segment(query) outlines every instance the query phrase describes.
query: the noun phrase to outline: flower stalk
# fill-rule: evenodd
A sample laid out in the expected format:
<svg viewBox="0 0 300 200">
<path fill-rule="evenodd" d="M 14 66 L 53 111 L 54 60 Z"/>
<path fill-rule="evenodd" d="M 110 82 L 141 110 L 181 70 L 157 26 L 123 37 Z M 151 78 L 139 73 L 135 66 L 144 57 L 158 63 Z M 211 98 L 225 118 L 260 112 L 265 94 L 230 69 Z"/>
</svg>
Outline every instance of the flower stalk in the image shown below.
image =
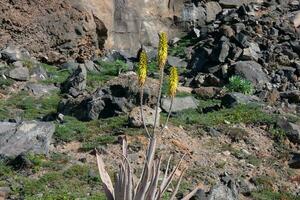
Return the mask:
<svg viewBox="0 0 300 200">
<path fill-rule="evenodd" d="M 159 88 L 157 98 L 156 108 L 155 113 L 155 117 L 154 124 L 153 133 L 152 137 L 155 137 L 155 133 L 157 125 L 158 115 L 158 111 L 160 104 L 162 89 L 164 77 L 164 68 L 167 60 L 168 54 L 168 38 L 166 33 L 164 32 L 163 32 L 159 34 L 159 38 L 158 55 L 158 59 L 159 73 L 159 77 L 160 81 L 159 84 Z"/>
</svg>

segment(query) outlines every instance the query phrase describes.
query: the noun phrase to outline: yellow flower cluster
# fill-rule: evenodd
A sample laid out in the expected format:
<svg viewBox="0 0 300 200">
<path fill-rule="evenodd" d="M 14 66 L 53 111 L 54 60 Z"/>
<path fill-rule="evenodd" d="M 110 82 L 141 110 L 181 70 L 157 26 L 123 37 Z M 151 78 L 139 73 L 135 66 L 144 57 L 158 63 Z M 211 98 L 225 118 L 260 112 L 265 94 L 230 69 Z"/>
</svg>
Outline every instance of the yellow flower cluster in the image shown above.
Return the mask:
<svg viewBox="0 0 300 200">
<path fill-rule="evenodd" d="M 162 69 L 165 65 L 167 60 L 168 52 L 168 38 L 166 33 L 165 32 L 161 32 L 159 35 L 159 39 L 158 54 L 158 64 L 160 69 Z"/>
<path fill-rule="evenodd" d="M 147 75 L 147 68 L 148 60 L 146 52 L 143 49 L 140 54 L 139 60 L 138 73 L 138 81 L 140 86 L 142 86 L 146 83 L 145 82 Z"/>
<path fill-rule="evenodd" d="M 178 85 L 179 80 L 178 79 L 178 74 L 177 69 L 176 67 L 172 67 L 170 71 L 170 74 L 168 88 L 168 94 L 170 97 L 174 97 L 176 93 Z"/>
</svg>

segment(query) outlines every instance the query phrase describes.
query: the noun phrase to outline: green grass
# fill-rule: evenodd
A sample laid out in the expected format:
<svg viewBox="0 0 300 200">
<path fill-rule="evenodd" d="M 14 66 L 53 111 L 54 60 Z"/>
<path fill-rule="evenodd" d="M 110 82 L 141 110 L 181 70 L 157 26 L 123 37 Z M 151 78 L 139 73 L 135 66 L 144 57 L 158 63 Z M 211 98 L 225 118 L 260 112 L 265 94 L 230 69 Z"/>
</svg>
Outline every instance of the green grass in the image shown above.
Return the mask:
<svg viewBox="0 0 300 200">
<path fill-rule="evenodd" d="M 170 47 L 169 50 L 169 55 L 181 57 L 179 58 L 185 58 L 186 56 L 186 54 L 185 49 L 190 46 L 194 44 L 197 40 L 196 38 L 192 38 L 192 37 L 187 35 L 187 36 L 181 38 L 175 45 Z"/>
<path fill-rule="evenodd" d="M 15 82 L 13 80 L 8 78 L 6 79 L 1 76 L 0 77 L 0 89 L 5 89 L 5 88 L 10 86 Z"/>
<path fill-rule="evenodd" d="M 100 71 L 102 75 L 113 76 L 117 76 L 121 73 L 128 71 L 128 65 L 124 62 L 120 60 L 116 60 L 118 61 L 112 62 L 98 61 L 98 63 L 100 66 Z"/>
<path fill-rule="evenodd" d="M 68 142 L 77 140 L 83 142 L 83 149 L 87 150 L 95 148 L 97 145 L 101 144 L 112 143 L 116 140 L 116 136 L 115 132 L 119 133 L 119 130 L 126 128 L 127 123 L 127 116 L 121 115 L 122 116 L 111 117 L 113 118 L 102 119 L 85 122 L 77 120 L 75 117 L 65 116 L 65 122 L 62 124 L 57 124 L 55 133 L 54 134 L 56 140 L 59 141 Z"/>
<path fill-rule="evenodd" d="M 198 110 L 190 109 L 180 112 L 170 119 L 171 122 L 176 125 L 193 125 L 195 124 L 203 126 L 209 126 L 207 127 L 224 124 L 228 122 L 233 124 L 242 123 L 247 123 L 245 124 L 253 123 L 257 123 L 272 124 L 276 122 L 276 116 L 269 115 L 262 111 L 260 107 L 255 106 L 251 105 L 239 105 L 234 108 L 226 109 L 218 110 L 220 111 L 211 112 L 204 114 L 199 113 Z"/>
<path fill-rule="evenodd" d="M 291 194 L 284 192 L 275 192 L 268 190 L 263 190 L 258 192 L 254 192 L 250 195 L 256 200 L 300 200 L 300 198 L 299 196 L 297 197 Z"/>
<path fill-rule="evenodd" d="M 110 62 L 98 61 L 98 65 L 100 66 L 100 72 L 88 72 L 87 77 L 87 90 L 92 91 L 96 88 L 103 86 L 103 84 L 114 77 L 119 75 L 121 73 L 128 71 L 128 65 L 122 61 L 118 60 L 114 62 Z"/>
<path fill-rule="evenodd" d="M 69 77 L 70 73 L 67 69 L 61 70 L 59 70 L 56 66 L 46 65 L 48 64 L 43 64 L 43 68 L 47 71 L 49 78 L 45 80 L 42 81 L 42 83 L 49 84 L 60 84 L 62 83 Z"/>
<path fill-rule="evenodd" d="M 35 97 L 29 95 L 28 92 L 23 91 L 10 97 L 9 99 L 5 100 L 0 100 L 0 120 L 10 119 L 11 118 L 15 117 L 13 112 L 11 111 L 18 110 L 23 110 L 22 114 L 22 118 L 25 120 L 41 119 L 43 117 L 48 114 L 55 113 L 60 100 L 60 95 L 56 92 L 54 92 L 50 95 L 39 98 L 35 98 Z"/>
<path fill-rule="evenodd" d="M 0 186 L 6 187 L 10 187 L 11 191 L 10 194 L 13 199 L 48 200 L 59 200 L 64 199 L 71 200 L 80 198 L 87 199 L 93 199 L 102 200 L 106 199 L 103 193 L 99 177 L 95 166 L 91 166 L 82 164 L 75 164 L 69 163 L 66 155 L 58 154 L 53 154 L 48 158 L 37 155 L 26 155 L 34 165 L 30 168 L 17 171 L 13 170 L 3 162 L 0 162 Z M 28 177 L 28 175 L 35 175 L 35 177 Z M 42 170 L 45 173 L 37 173 Z"/>
</svg>

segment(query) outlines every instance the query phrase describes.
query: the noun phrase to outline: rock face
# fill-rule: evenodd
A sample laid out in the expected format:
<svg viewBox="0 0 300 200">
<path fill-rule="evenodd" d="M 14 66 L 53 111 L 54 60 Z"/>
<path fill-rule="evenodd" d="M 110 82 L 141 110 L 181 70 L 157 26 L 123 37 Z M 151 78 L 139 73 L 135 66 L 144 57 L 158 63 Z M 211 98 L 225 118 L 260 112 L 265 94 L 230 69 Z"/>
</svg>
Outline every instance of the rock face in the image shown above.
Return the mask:
<svg viewBox="0 0 300 200">
<path fill-rule="evenodd" d="M 51 140 L 53 134 L 55 130 L 55 126 L 51 123 L 30 121 L 32 122 L 24 122 L 20 124 L 5 122 L 0 122 L 0 155 L 6 157 L 15 157 L 23 153 L 31 152 L 39 154 L 48 154 L 49 147 Z"/>
<path fill-rule="evenodd" d="M 48 56 L 49 61 L 58 61 L 61 53 L 64 54 L 71 54 L 75 57 L 84 57 L 88 55 L 97 48 L 103 47 L 104 41 L 107 37 L 106 29 L 101 20 L 96 20 L 90 11 L 86 9 L 82 1 L 60 0 L 47 0 L 37 1 L 28 0 L 13 1 L 5 0 L 1 2 L 0 15 L 0 32 L 2 33 L 0 41 L 0 48 L 4 47 L 8 44 L 15 44 L 20 45 L 36 55 L 43 53 Z M 51 60 L 54 54 L 56 58 Z"/>
<path fill-rule="evenodd" d="M 49 62 L 61 62 L 65 60 L 63 55 L 69 55 L 80 60 L 85 59 L 96 53 L 98 49 L 104 48 L 122 50 L 136 54 L 141 44 L 156 46 L 158 41 L 158 37 L 157 33 L 161 31 L 168 31 L 170 38 L 180 35 L 186 28 L 193 24 L 203 25 L 205 23 L 206 13 L 205 9 L 190 2 L 186 4 L 184 0 L 173 1 L 165 0 L 142 1 L 128 0 L 80 0 L 76 1 L 68 0 L 52 0 L 48 1 L 44 0 L 38 1 L 28 0 L 13 1 L 5 0 L 1 2 L 0 15 L 0 30 L 1 34 L 0 45 L 0 49 L 10 44 L 17 44 L 25 47 L 34 55 L 39 55 L 39 53 L 45 53 Z M 213 6 L 208 19 L 212 19 L 217 9 Z"/>
</svg>

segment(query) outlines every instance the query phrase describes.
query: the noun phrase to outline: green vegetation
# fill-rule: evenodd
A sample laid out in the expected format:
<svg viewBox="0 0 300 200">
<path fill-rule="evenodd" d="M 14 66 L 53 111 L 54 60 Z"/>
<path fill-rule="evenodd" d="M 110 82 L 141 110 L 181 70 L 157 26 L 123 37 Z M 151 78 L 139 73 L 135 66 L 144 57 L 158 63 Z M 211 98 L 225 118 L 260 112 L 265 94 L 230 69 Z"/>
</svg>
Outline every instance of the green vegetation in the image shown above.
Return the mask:
<svg viewBox="0 0 300 200">
<path fill-rule="evenodd" d="M 270 190 L 263 190 L 258 192 L 254 192 L 250 195 L 256 200 L 300 200 L 300 199 L 299 195 L 298 197 L 288 193 L 284 192 L 274 192 Z"/>
<path fill-rule="evenodd" d="M 273 115 L 267 115 L 263 112 L 259 106 L 251 105 L 240 105 L 233 108 L 218 110 L 220 111 L 211 112 L 204 114 L 201 113 L 197 110 L 191 109 L 180 112 L 169 120 L 176 125 L 191 125 L 195 124 L 208 127 L 218 125 L 229 123 L 235 124 L 238 123 L 262 123 L 275 124 L 277 116 Z"/>
<path fill-rule="evenodd" d="M 32 163 L 32 167 L 26 170 L 16 171 L 12 170 L 11 167 L 0 161 L 0 186 L 10 186 L 11 190 L 10 196 L 16 199 L 22 199 L 39 200 L 43 199 L 50 200 L 62 200 L 60 199 L 74 200 L 80 198 L 89 199 L 106 200 L 102 192 L 100 180 L 98 175 L 95 169 L 91 169 L 91 166 L 74 164 L 67 163 L 68 159 L 65 155 L 59 154 L 53 154 L 47 159 L 46 157 L 38 155 L 27 155 L 27 157 Z M 36 178 L 29 176 L 28 178 L 28 174 L 35 176 Z"/>
<path fill-rule="evenodd" d="M 181 58 L 185 58 L 186 57 L 186 53 L 185 49 L 190 46 L 194 45 L 196 43 L 197 39 L 187 35 L 187 36 L 181 38 L 175 45 L 170 47 L 169 50 L 169 54 L 173 56 L 177 56 Z"/>
<path fill-rule="evenodd" d="M 70 73 L 67 69 L 61 70 L 60 71 L 57 67 L 45 64 L 43 64 L 44 69 L 47 71 L 49 78 L 43 81 L 42 82 L 46 84 L 60 84 L 64 82 L 68 77 L 70 74 Z"/>
<path fill-rule="evenodd" d="M 65 122 L 62 124 L 57 124 L 55 133 L 54 134 L 57 141 L 69 142 L 77 140 L 82 142 L 82 150 L 89 150 L 94 148 L 100 145 L 106 144 L 113 143 L 118 139 L 115 133 L 118 133 L 122 129 L 124 129 L 127 124 L 127 116 L 120 116 L 104 119 L 95 120 L 88 122 L 79 121 L 75 117 L 65 116 Z"/>
<path fill-rule="evenodd" d="M 115 76 L 117 76 L 121 73 L 128 71 L 128 65 L 124 62 L 120 60 L 118 60 L 114 62 L 110 62 L 98 61 L 98 63 L 100 67 L 100 72 L 88 72 L 87 77 L 87 88 L 90 92 L 91 91 L 96 88 L 100 87 L 106 82 L 111 79 Z"/>
<path fill-rule="evenodd" d="M 10 86 L 15 82 L 11 79 L 2 77 L 1 75 L 0 78 L 0 89 L 5 89 L 5 88 Z"/>
<path fill-rule="evenodd" d="M 254 89 L 252 83 L 249 81 L 244 79 L 239 76 L 233 76 L 229 78 L 229 83 L 226 87 L 229 92 L 239 92 L 245 94 L 249 94 L 249 95 L 253 93 Z"/>
<path fill-rule="evenodd" d="M 269 130 L 269 131 L 271 134 L 271 135 L 275 141 L 282 142 L 287 136 L 286 137 L 286 132 L 282 129 L 278 127 L 274 126 L 271 126 Z"/>
<path fill-rule="evenodd" d="M 26 59 L 22 61 L 24 67 L 28 67 L 26 68 L 31 69 L 34 67 L 34 61 L 30 59 Z"/>
<path fill-rule="evenodd" d="M 121 73 L 128 71 L 128 66 L 125 62 L 121 60 L 116 60 L 118 61 L 112 62 L 98 61 L 98 63 L 100 66 L 100 70 L 102 75 L 111 76 L 117 76 Z"/>
<path fill-rule="evenodd" d="M 53 113 L 56 113 L 57 107 L 59 103 L 60 99 L 59 94 L 54 92 L 50 95 L 39 98 L 35 98 L 35 97 L 29 95 L 28 92 L 23 91 L 10 97 L 9 99 L 5 100 L 0 100 L 0 120 L 8 119 L 13 118 L 16 113 L 12 112 L 18 110 L 22 110 L 22 112 L 21 117 L 25 120 L 41 119 L 42 118 L 46 115 Z"/>
</svg>

